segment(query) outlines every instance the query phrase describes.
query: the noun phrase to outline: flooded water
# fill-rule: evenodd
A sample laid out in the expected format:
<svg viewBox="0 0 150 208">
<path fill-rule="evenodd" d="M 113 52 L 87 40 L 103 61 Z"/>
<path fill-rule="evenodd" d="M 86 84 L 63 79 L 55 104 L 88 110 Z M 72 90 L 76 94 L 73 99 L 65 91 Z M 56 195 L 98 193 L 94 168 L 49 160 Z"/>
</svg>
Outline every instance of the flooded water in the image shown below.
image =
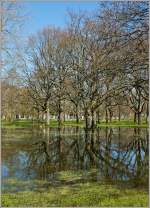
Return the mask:
<svg viewBox="0 0 150 208">
<path fill-rule="evenodd" d="M 21 129 L 2 129 L 2 192 L 11 192 L 13 183 L 9 181 L 28 181 L 30 185 L 26 187 L 24 186 L 18 186 L 12 191 L 29 190 L 35 189 L 35 180 L 40 180 L 45 181 L 54 186 L 60 185 L 66 182 L 61 175 L 62 173 L 68 177 L 68 173 L 73 173 L 70 177 L 70 183 L 94 181 L 106 181 L 115 183 L 120 182 L 127 183 L 135 187 L 140 185 L 148 189 L 148 129 L 144 128 L 98 128 L 94 130 L 87 130 L 77 127 L 64 127 L 60 129 L 58 128 Z M 38 190 L 38 185 L 36 187 Z"/>
</svg>

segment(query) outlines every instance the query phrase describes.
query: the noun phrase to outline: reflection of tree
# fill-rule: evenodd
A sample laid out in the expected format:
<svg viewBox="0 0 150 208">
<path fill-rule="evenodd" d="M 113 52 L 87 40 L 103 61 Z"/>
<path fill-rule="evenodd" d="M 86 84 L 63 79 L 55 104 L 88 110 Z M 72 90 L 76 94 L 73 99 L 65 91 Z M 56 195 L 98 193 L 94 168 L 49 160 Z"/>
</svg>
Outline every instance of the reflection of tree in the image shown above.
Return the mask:
<svg viewBox="0 0 150 208">
<path fill-rule="evenodd" d="M 111 129 L 106 128 L 105 133 L 106 133 L 105 138 L 105 143 L 100 142 L 99 148 L 96 147 L 94 140 L 95 140 L 94 136 L 95 136 L 94 132 L 90 133 L 85 132 L 87 144 L 85 146 L 85 152 L 87 157 L 89 157 L 92 162 L 92 164 L 94 164 L 98 167 L 100 167 L 101 174 L 107 178 L 116 179 L 131 179 L 143 176 L 147 173 L 148 175 L 148 146 L 147 139 L 143 138 L 141 138 L 139 129 L 135 129 L 135 132 L 134 139 L 129 143 L 125 149 L 121 149 L 120 140 L 118 146 L 115 146 L 112 142 L 113 130 Z M 119 130 L 119 138 L 120 136 L 120 128 Z"/>
<path fill-rule="evenodd" d="M 123 157 L 122 160 L 127 163 L 127 165 L 132 171 L 133 177 L 135 177 L 138 179 L 147 175 L 148 173 L 148 140 L 147 136 L 146 138 L 141 137 L 141 129 L 139 128 L 135 128 L 134 131 L 134 139 L 130 142 L 129 143 L 126 148 L 126 152 Z"/>
<path fill-rule="evenodd" d="M 90 156 L 91 160 L 92 158 L 97 167 L 99 167 L 101 174 L 101 176 L 103 176 L 107 178 L 112 178 L 120 171 L 121 173 L 121 171 L 125 172 L 126 170 L 126 166 L 118 159 L 120 158 L 115 158 L 113 153 L 115 149 L 112 144 L 112 142 L 113 130 L 111 129 L 106 128 L 105 137 L 105 143 L 100 142 L 99 147 L 95 146 L 93 140 L 94 142 L 94 137 L 93 139 L 94 133 L 91 134 L 92 137 L 91 140 L 92 141 L 89 148 L 88 147 L 88 152 Z"/>
<path fill-rule="evenodd" d="M 44 141 L 38 142 L 34 145 L 35 147 L 32 151 L 29 158 L 28 166 L 31 171 L 31 168 L 36 169 L 40 178 L 50 178 L 54 179 L 55 173 L 62 170 L 83 170 L 84 172 L 89 171 L 93 168 L 96 170 L 96 174 L 100 175 L 100 179 L 104 178 L 114 180 L 125 180 L 136 179 L 148 175 L 148 131 L 145 137 L 140 131 L 140 129 L 135 129 L 130 142 L 126 142 L 124 146 L 122 139 L 122 133 L 120 128 L 118 129 L 117 136 L 115 132 L 112 128 L 100 129 L 91 129 L 93 130 L 85 129 L 85 130 L 83 135 L 79 134 L 80 129 L 73 130 L 74 136 L 70 137 L 62 136 L 67 133 L 64 129 L 59 128 L 57 133 L 54 137 L 50 136 L 48 142 Z M 115 142 L 113 140 L 119 138 Z"/>
<path fill-rule="evenodd" d="M 35 143 L 35 147 L 31 152 L 29 156 L 28 164 L 27 165 L 29 174 L 32 174 L 32 171 L 33 169 L 38 170 L 36 172 L 41 179 L 45 179 L 46 177 L 46 175 L 49 170 L 49 165 L 50 159 L 49 155 L 47 151 L 47 145 L 45 141 L 42 141 Z"/>
</svg>

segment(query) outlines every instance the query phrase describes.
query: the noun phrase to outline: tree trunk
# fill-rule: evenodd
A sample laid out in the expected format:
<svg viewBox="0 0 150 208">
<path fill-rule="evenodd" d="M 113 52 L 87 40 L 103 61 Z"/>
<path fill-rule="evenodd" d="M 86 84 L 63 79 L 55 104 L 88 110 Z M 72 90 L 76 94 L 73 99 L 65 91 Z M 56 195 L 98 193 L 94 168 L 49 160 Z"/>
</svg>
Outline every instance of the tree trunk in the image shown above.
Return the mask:
<svg viewBox="0 0 150 208">
<path fill-rule="evenodd" d="M 88 127 L 88 116 L 86 111 L 85 113 L 85 122 L 86 130 Z"/>
<path fill-rule="evenodd" d="M 79 123 L 79 117 L 77 112 L 76 115 L 76 123 Z"/>
<path fill-rule="evenodd" d="M 59 135 L 58 138 L 57 145 L 57 149 L 58 153 L 57 151 L 58 155 L 59 167 L 60 171 L 61 169 L 62 163 L 61 150 L 61 142 L 62 144 L 61 139 L 62 141 L 61 134 L 61 128 L 58 129 L 59 134 L 57 135 Z"/>
<path fill-rule="evenodd" d="M 106 107 L 105 116 L 106 123 L 108 123 L 108 112 Z"/>
<path fill-rule="evenodd" d="M 86 129 L 95 128 L 96 126 L 96 112 L 94 111 L 90 111 L 89 113 L 86 109 L 84 116 L 85 116 L 85 119 Z"/>
<path fill-rule="evenodd" d="M 149 111 L 149 106 L 147 102 L 146 109 L 146 125 L 148 123 Z"/>
<path fill-rule="evenodd" d="M 49 151 L 49 146 L 50 140 L 49 142 L 50 138 L 50 128 L 48 127 L 46 128 L 46 132 L 47 144 L 47 148 Z"/>
<path fill-rule="evenodd" d="M 100 122 L 100 113 L 98 109 L 97 114 L 97 121 L 99 125 Z"/>
<path fill-rule="evenodd" d="M 61 104 L 59 103 L 58 116 L 58 125 L 60 126 L 62 123 L 61 115 L 62 111 L 61 108 Z"/>
<path fill-rule="evenodd" d="M 65 112 L 63 115 L 63 122 L 65 122 L 66 121 Z"/>
<path fill-rule="evenodd" d="M 85 116 L 85 121 L 86 129 L 92 128 L 91 127 L 91 118 L 89 113 L 86 109 L 84 116 Z"/>
<path fill-rule="evenodd" d="M 40 112 L 41 111 L 37 110 L 37 117 L 38 123 L 40 120 Z"/>
<path fill-rule="evenodd" d="M 76 123 L 79 123 L 79 118 L 78 109 L 78 105 L 76 105 L 76 114 L 75 112 L 76 119 Z"/>
<path fill-rule="evenodd" d="M 61 115 L 61 111 L 59 109 L 58 116 L 58 125 L 60 126 L 62 124 Z"/>
<path fill-rule="evenodd" d="M 137 114 L 138 113 L 134 112 L 134 123 L 136 123 L 137 119 Z"/>
<path fill-rule="evenodd" d="M 141 124 L 141 112 L 138 112 L 137 116 L 138 122 L 138 124 Z"/>
<path fill-rule="evenodd" d="M 120 122 L 121 118 L 121 107 L 122 106 L 118 105 L 118 119 Z"/>
<path fill-rule="evenodd" d="M 110 123 L 112 121 L 113 111 L 112 113 L 111 109 L 109 109 L 109 119 Z"/>
<path fill-rule="evenodd" d="M 91 123 L 91 127 L 92 129 L 96 127 L 96 116 L 95 111 L 92 110 L 91 113 L 92 118 Z"/>
<path fill-rule="evenodd" d="M 42 121 L 45 121 L 45 112 L 42 112 Z"/>
<path fill-rule="evenodd" d="M 48 126 L 50 123 L 50 117 L 49 108 L 47 108 L 46 115 L 46 120 Z"/>
</svg>

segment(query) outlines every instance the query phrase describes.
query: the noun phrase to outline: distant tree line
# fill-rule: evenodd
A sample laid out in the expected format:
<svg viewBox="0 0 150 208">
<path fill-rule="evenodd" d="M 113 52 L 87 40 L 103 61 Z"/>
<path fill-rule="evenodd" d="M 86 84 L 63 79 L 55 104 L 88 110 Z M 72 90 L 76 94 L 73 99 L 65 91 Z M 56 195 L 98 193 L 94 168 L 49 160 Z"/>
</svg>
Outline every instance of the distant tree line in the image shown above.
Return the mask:
<svg viewBox="0 0 150 208">
<path fill-rule="evenodd" d="M 45 28 L 30 38 L 26 47 L 26 53 L 23 59 L 25 60 L 24 75 L 25 85 L 20 87 L 16 85 L 12 87 L 10 83 L 3 81 L 2 87 L 19 93 L 17 100 L 19 106 L 22 105 L 21 109 L 14 110 L 13 115 L 17 113 L 23 114 L 27 116 L 31 116 L 40 120 L 45 119 L 49 125 L 50 119 L 50 115 L 56 115 L 60 125 L 64 118 L 64 114 L 74 115 L 78 123 L 82 116 L 84 120 L 87 128 L 93 127 L 105 117 L 106 122 L 111 122 L 114 117 L 121 121 L 122 115 L 126 115 L 129 119 L 133 118 L 135 123 L 141 124 L 142 114 L 146 122 L 148 119 L 148 104 L 149 100 L 148 87 L 149 78 L 148 73 L 148 32 L 149 28 L 148 23 L 148 2 L 110 2 L 108 3 L 100 3 L 99 8 L 92 16 L 84 12 L 75 13 L 74 11 L 69 11 L 68 19 L 68 23 L 65 29 L 50 27 Z M 3 89 L 4 94 L 2 98 L 4 101 L 2 108 L 2 114 L 8 118 L 9 108 L 13 111 L 17 105 L 13 105 L 14 101 L 14 95 L 11 106 L 8 101 L 9 90 Z M 9 117 L 12 118 L 10 113 Z"/>
</svg>

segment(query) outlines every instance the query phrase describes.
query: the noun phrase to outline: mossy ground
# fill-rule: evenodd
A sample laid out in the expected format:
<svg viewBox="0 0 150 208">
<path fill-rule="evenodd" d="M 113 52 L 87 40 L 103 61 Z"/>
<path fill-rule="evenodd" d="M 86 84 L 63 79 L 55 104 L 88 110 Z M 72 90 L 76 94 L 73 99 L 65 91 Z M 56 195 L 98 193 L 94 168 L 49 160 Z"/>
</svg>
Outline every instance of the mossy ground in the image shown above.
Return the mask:
<svg viewBox="0 0 150 208">
<path fill-rule="evenodd" d="M 35 120 L 16 120 L 11 122 L 3 121 L 1 123 L 1 127 L 4 128 L 33 128 L 41 126 L 45 126 L 47 124 L 44 122 L 39 122 Z M 98 124 L 97 123 L 97 127 L 125 127 L 132 128 L 136 127 L 147 128 L 148 126 L 148 124 L 143 121 L 142 121 L 140 125 L 136 124 L 131 120 L 122 120 L 120 121 L 114 120 L 111 122 L 107 123 L 104 121 L 103 121 Z M 81 121 L 78 123 L 74 120 L 70 121 L 66 121 L 62 122 L 61 126 L 66 126 L 83 127 L 81 128 L 85 127 L 85 122 L 83 121 Z M 58 127 L 58 122 L 55 120 L 51 120 L 50 123 L 49 127 Z"/>
<path fill-rule="evenodd" d="M 78 180 L 82 174 L 80 173 L 75 173 L 68 171 L 63 171 L 59 173 L 59 179 L 65 182 L 69 182 L 73 180 L 76 183 L 62 183 L 58 185 L 53 185 L 45 181 L 40 181 L 36 180 L 30 181 L 21 181 L 14 179 L 8 179 L 6 183 L 9 183 L 9 188 L 8 190 L 12 192 L 2 193 L 2 206 L 5 207 L 25 206 L 47 207 L 55 206 L 59 207 L 88 206 L 93 206 L 100 207 L 104 206 L 117 207 L 132 206 L 137 207 L 139 206 L 144 207 L 142 206 L 148 207 L 148 191 L 142 188 L 134 188 L 126 184 L 120 183 L 110 183 L 102 181 L 100 182 L 82 182 Z M 24 191 L 17 191 L 16 187 L 24 187 Z M 31 183 L 33 189 L 31 189 Z"/>
</svg>

